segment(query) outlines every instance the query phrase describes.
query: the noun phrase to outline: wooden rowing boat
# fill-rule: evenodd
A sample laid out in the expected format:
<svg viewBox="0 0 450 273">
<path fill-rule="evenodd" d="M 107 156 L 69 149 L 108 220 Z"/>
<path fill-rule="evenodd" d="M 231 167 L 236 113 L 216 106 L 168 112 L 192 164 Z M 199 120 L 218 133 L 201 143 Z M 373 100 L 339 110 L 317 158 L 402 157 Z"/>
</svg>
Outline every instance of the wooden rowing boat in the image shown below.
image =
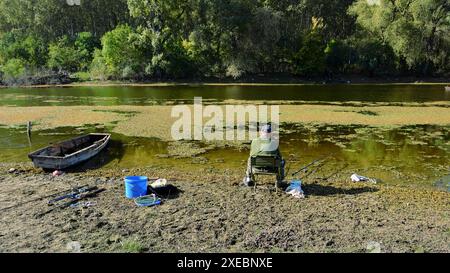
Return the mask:
<svg viewBox="0 0 450 273">
<path fill-rule="evenodd" d="M 106 134 L 93 133 L 88 135 L 82 136 L 58 143 L 29 154 L 28 156 L 32 161 L 35 167 L 39 168 L 57 170 L 65 169 L 91 159 L 106 147 L 112 135 Z"/>
</svg>

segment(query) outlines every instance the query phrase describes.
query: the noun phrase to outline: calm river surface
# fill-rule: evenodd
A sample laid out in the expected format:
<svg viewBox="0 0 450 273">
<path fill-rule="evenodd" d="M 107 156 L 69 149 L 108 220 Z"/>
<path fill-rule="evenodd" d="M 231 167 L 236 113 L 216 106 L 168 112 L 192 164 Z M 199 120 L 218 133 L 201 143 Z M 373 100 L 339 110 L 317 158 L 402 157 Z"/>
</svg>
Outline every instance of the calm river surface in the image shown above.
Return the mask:
<svg viewBox="0 0 450 273">
<path fill-rule="evenodd" d="M 299 85 L 293 86 L 289 85 L 281 86 L 212 86 L 192 85 L 187 86 L 143 87 L 124 86 L 112 87 L 85 87 L 51 88 L 14 88 L 0 89 L 0 105 L 31 106 L 66 105 L 147 105 L 152 104 L 156 101 L 173 100 L 191 100 L 196 96 L 200 96 L 206 99 L 225 100 L 229 99 L 242 100 L 284 100 L 330 102 L 358 101 L 363 102 L 421 102 L 444 101 L 450 100 L 450 92 L 444 90 L 444 85 Z"/>
</svg>

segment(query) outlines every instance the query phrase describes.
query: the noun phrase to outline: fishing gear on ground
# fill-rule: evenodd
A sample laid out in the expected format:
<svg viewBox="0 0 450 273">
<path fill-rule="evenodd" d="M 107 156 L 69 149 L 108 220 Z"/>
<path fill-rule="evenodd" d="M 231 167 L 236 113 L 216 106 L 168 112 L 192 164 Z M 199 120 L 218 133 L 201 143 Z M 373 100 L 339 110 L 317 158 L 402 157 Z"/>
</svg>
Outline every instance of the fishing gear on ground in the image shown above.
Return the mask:
<svg viewBox="0 0 450 273">
<path fill-rule="evenodd" d="M 88 185 L 84 185 L 82 186 L 76 187 L 72 189 L 67 190 L 40 197 L 33 199 L 7 207 L 0 210 L 1 211 L 3 211 L 15 208 L 31 203 L 38 202 L 45 199 L 49 198 L 53 198 L 57 196 L 64 195 L 68 194 L 77 190 L 81 188 L 88 187 Z"/>
<path fill-rule="evenodd" d="M 94 191 L 98 189 L 99 188 L 95 186 L 91 187 L 87 185 L 83 186 L 72 189 L 72 191 L 70 193 L 62 195 L 48 201 L 48 205 L 53 205 L 59 201 L 66 199 L 75 199 L 79 198 L 82 194 L 87 193 Z"/>
<path fill-rule="evenodd" d="M 81 202 L 79 201 L 85 200 L 83 199 L 94 197 L 105 190 L 104 188 L 92 187 L 87 187 L 83 188 L 80 188 L 75 192 L 53 199 L 49 201 L 49 206 L 52 206 L 52 208 L 43 213 L 37 215 L 40 217 L 49 213 L 55 210 L 56 209 L 63 209 L 69 207 L 80 207 L 76 205 L 73 205 Z M 54 203 L 62 200 L 69 198 L 72 200 L 61 204 L 59 203 Z M 91 203 L 92 206 L 95 203 Z M 50 201 L 54 201 L 52 202 L 50 204 Z"/>
<path fill-rule="evenodd" d="M 162 200 L 155 195 L 157 194 L 150 194 L 152 195 L 148 195 L 140 197 L 134 199 L 135 203 L 138 207 L 149 207 L 159 205 L 162 203 Z"/>
</svg>

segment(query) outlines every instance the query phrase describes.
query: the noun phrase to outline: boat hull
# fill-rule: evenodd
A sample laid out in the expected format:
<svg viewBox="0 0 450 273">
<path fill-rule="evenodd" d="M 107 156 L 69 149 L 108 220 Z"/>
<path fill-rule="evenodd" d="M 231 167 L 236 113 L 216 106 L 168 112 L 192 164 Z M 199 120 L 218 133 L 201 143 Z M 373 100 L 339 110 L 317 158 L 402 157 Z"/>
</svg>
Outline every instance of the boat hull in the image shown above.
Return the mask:
<svg viewBox="0 0 450 273">
<path fill-rule="evenodd" d="M 35 167 L 38 168 L 60 170 L 66 169 L 86 161 L 97 155 L 99 153 L 108 145 L 110 138 L 110 134 L 92 134 L 85 136 L 59 143 L 50 147 L 48 147 L 30 154 L 29 157 L 32 161 Z M 59 149 L 61 150 L 70 145 L 71 149 L 75 149 L 74 153 L 67 154 L 63 156 L 59 155 L 52 155 L 52 151 Z M 96 137 L 97 141 L 90 143 L 84 138 L 88 138 Z M 78 143 L 82 143 L 86 146 L 79 150 L 76 150 Z"/>
</svg>

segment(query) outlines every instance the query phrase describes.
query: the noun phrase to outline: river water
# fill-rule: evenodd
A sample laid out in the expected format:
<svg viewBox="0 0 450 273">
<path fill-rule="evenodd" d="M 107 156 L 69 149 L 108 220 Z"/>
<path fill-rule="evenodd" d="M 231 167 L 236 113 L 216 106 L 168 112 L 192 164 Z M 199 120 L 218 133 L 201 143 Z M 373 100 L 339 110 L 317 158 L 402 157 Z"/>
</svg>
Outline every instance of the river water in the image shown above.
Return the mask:
<svg viewBox="0 0 450 273">
<path fill-rule="evenodd" d="M 324 155 L 332 154 L 329 165 L 325 167 L 330 175 L 338 170 L 350 174 L 355 172 L 378 179 L 381 183 L 404 184 L 438 188 L 448 190 L 448 178 L 450 162 L 450 126 L 422 125 L 383 129 L 364 126 L 337 126 L 317 125 L 313 129 L 299 126 L 295 130 L 281 135 L 281 150 L 288 163 L 288 168 L 294 169 Z M 283 100 L 320 103 L 329 102 L 379 102 L 388 103 L 441 102 L 450 101 L 450 92 L 445 92 L 443 85 L 336 85 L 262 86 L 203 86 L 188 85 L 182 86 L 147 87 L 82 87 L 60 88 L 12 88 L 0 89 L 0 106 L 52 106 L 95 105 L 153 105 L 158 102 L 173 101 L 190 101 L 196 96 L 201 96 L 205 100 L 248 100 L 279 101 Z M 184 166 L 191 169 L 199 164 L 219 168 L 244 168 L 248 150 L 235 148 L 218 148 L 192 158 L 173 159 L 166 156 L 168 143 L 155 139 L 129 137 L 115 133 L 108 148 L 95 159 L 83 165 L 89 168 L 116 166 L 127 168 L 143 165 L 169 165 Z M 26 136 L 24 127 L 14 128 L 0 127 L 0 162 L 28 162 L 27 153 L 52 143 L 90 132 L 111 131 L 108 127 L 92 127 L 86 126 L 82 128 L 60 128 L 33 133 L 31 146 Z"/>
<path fill-rule="evenodd" d="M 68 105 L 146 105 L 153 104 L 157 101 L 174 100 L 192 100 L 196 96 L 200 96 L 204 99 L 225 100 L 229 99 L 240 100 L 288 100 L 314 102 L 344 102 L 348 101 L 371 102 L 417 102 L 450 101 L 450 92 L 446 92 L 443 85 L 364 85 L 295 85 L 267 86 L 209 86 L 197 85 L 149 87 L 127 86 L 105 87 L 35 88 L 9 88 L 0 90 L 0 105 L 29 106 Z"/>
</svg>

